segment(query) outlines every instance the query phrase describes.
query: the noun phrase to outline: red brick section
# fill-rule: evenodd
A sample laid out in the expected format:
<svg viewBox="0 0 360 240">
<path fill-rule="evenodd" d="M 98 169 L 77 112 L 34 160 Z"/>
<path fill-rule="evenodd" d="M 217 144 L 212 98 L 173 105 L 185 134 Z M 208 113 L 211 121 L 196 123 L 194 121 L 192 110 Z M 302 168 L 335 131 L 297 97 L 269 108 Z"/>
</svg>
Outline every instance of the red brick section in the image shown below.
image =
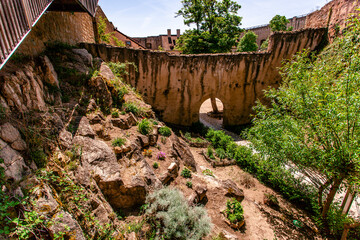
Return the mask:
<svg viewBox="0 0 360 240">
<path fill-rule="evenodd" d="M 113 23 L 109 21 L 107 17 L 103 11 L 100 6 L 97 9 L 95 17 L 98 25 L 99 23 L 100 17 L 104 19 L 106 23 L 106 33 L 113 33 L 112 37 L 113 36 L 115 37 L 119 40 L 125 43 L 127 47 L 130 47 L 136 49 L 145 49 L 145 46 L 143 46 L 132 38 L 119 31 L 113 24 Z M 115 46 L 116 46 L 116 42 L 111 37 L 110 41 L 110 45 Z"/>
</svg>

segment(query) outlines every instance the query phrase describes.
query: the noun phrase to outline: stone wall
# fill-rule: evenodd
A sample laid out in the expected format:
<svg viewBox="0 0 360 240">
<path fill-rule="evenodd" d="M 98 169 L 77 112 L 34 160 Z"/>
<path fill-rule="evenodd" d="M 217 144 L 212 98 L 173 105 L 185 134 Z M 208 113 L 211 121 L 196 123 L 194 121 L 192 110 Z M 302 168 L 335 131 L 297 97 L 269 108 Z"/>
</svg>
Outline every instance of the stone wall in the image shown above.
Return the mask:
<svg viewBox="0 0 360 240">
<path fill-rule="evenodd" d="M 127 81 L 143 94 L 145 101 L 153 107 L 164 121 L 173 124 L 188 126 L 199 120 L 199 110 L 203 102 L 211 97 L 219 98 L 224 104 L 224 126 L 245 124 L 250 122 L 250 115 L 257 99 L 263 100 L 263 90 L 273 87 L 278 87 L 281 80 L 278 70 L 282 60 L 291 58 L 295 53 L 305 48 L 313 50 L 318 47 L 326 34 L 326 29 L 307 29 L 302 31 L 283 33 L 276 33 L 270 37 L 269 52 L 255 53 L 183 55 L 178 56 L 162 52 L 155 52 L 148 50 L 137 50 L 111 47 L 106 45 L 82 44 L 92 54 L 101 58 L 106 61 L 121 62 L 134 62 L 138 67 L 138 73 L 131 69 Z"/>
<path fill-rule="evenodd" d="M 337 28 L 343 29 L 346 24 L 346 20 L 351 13 L 355 13 L 356 9 L 360 8 L 360 4 L 359 4 L 358 0 L 334 0 L 325 5 L 323 8 L 308 15 L 306 19 L 306 28 L 310 28 L 327 27 L 329 22 L 329 35 L 331 41 L 336 35 Z"/>
<path fill-rule="evenodd" d="M 94 34 L 92 18 L 88 13 L 84 13 L 52 12 L 48 12 L 42 16 L 30 33 L 26 38 L 17 51 L 17 53 L 34 56 L 39 54 L 45 50 L 45 43 L 51 41 L 57 41 L 67 43 L 73 45 L 80 43 L 80 42 L 95 43 L 95 39 Z"/>
</svg>

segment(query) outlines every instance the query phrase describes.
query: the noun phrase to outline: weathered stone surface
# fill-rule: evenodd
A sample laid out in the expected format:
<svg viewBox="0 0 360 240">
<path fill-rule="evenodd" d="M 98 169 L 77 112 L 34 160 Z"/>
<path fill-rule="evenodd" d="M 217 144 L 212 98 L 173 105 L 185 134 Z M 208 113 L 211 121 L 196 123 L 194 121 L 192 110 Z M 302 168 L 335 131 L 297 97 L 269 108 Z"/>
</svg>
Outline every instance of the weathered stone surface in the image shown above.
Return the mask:
<svg viewBox="0 0 360 240">
<path fill-rule="evenodd" d="M 85 240 L 82 230 L 80 226 L 76 221 L 68 212 L 62 211 L 58 213 L 51 219 L 57 224 L 55 224 L 50 226 L 49 229 L 53 235 L 56 234 L 65 233 L 65 238 L 69 239 L 84 240 Z"/>
<path fill-rule="evenodd" d="M 93 92 L 96 99 L 99 99 L 99 104 L 103 106 L 103 107 L 107 107 L 110 108 L 112 104 L 112 96 L 107 86 L 105 81 L 102 76 L 96 76 L 98 77 L 94 77 L 89 80 L 89 85 Z"/>
<path fill-rule="evenodd" d="M 119 128 L 125 130 L 129 129 L 130 127 L 126 120 L 121 118 L 115 118 L 111 119 L 111 121 L 114 126 Z"/>
<path fill-rule="evenodd" d="M 101 75 L 105 78 L 109 80 L 114 80 L 116 78 L 112 71 L 111 70 L 107 65 L 107 64 L 103 62 L 100 67 L 100 71 L 99 71 Z"/>
<path fill-rule="evenodd" d="M 171 163 L 167 170 L 167 172 L 161 175 L 162 176 L 158 179 L 165 185 L 169 185 L 172 181 L 174 181 L 178 175 L 178 173 L 179 167 L 177 163 L 173 162 L 174 163 Z"/>
<path fill-rule="evenodd" d="M 88 116 L 89 122 L 92 124 L 99 124 L 103 122 L 104 120 L 105 122 L 105 119 L 103 115 L 101 114 L 103 113 L 93 113 L 89 115 Z"/>
<path fill-rule="evenodd" d="M 57 210 L 58 210 L 59 206 L 58 202 L 54 199 L 53 194 L 49 186 L 45 185 L 40 186 L 42 187 L 36 188 L 32 195 L 36 200 L 35 211 L 40 214 L 43 215 L 54 215 Z"/>
<path fill-rule="evenodd" d="M 4 160 L 4 164 L 1 164 L 5 171 L 5 175 L 6 177 L 15 181 L 19 181 L 25 176 L 29 174 L 29 169 L 20 153 L 12 149 L 7 143 L 0 139 L 0 158 Z"/>
<path fill-rule="evenodd" d="M 0 137 L 5 141 L 9 143 L 12 143 L 21 138 L 19 131 L 14 127 L 13 126 L 13 125 L 9 123 L 4 123 L 0 128 Z"/>
<path fill-rule="evenodd" d="M 93 58 L 91 54 L 85 49 L 72 49 L 73 52 L 81 57 L 82 61 L 89 66 L 93 67 Z"/>
<path fill-rule="evenodd" d="M 82 117 L 79 124 L 76 135 L 81 136 L 87 137 L 94 138 L 96 134 L 95 133 L 93 130 L 87 117 Z"/>
<path fill-rule="evenodd" d="M 141 148 L 142 147 L 144 148 L 149 146 L 149 136 L 139 135 L 138 134 L 138 138 L 141 144 Z"/>
<path fill-rule="evenodd" d="M 126 120 L 129 126 L 135 126 L 137 123 L 137 119 L 134 115 L 134 114 L 130 112 L 127 116 L 127 119 Z"/>
<path fill-rule="evenodd" d="M 191 152 L 189 148 L 185 142 L 174 135 L 173 134 L 170 138 L 172 142 L 172 146 L 176 153 L 179 159 L 183 162 L 185 166 L 189 168 L 193 171 L 196 172 L 197 170 L 197 166 L 194 157 Z"/>
<path fill-rule="evenodd" d="M 87 112 L 95 111 L 97 108 L 98 107 L 94 99 L 91 99 L 87 108 Z"/>
<path fill-rule="evenodd" d="M 205 186 L 199 185 L 195 187 L 195 192 L 197 195 L 198 201 L 201 202 L 206 196 L 207 191 L 207 187 Z"/>
<path fill-rule="evenodd" d="M 58 76 L 50 60 L 47 56 L 46 56 L 41 57 L 41 58 L 43 65 L 44 78 L 45 82 L 46 82 L 54 87 L 59 88 L 60 88 L 59 85 Z"/>
<path fill-rule="evenodd" d="M 27 149 L 27 145 L 25 141 L 20 138 L 21 139 L 18 139 L 11 144 L 11 146 L 14 150 L 21 151 L 25 151 Z"/>
<path fill-rule="evenodd" d="M 59 137 L 59 142 L 60 146 L 61 146 L 66 149 L 70 149 L 72 145 L 72 141 L 73 137 L 72 134 L 65 129 L 64 129 L 60 132 Z"/>
<path fill-rule="evenodd" d="M 225 196 L 229 197 L 234 198 L 239 201 L 241 202 L 244 198 L 244 194 L 243 190 L 239 188 L 236 184 L 236 183 L 231 180 L 226 180 L 221 182 L 222 186 L 225 190 Z"/>
</svg>

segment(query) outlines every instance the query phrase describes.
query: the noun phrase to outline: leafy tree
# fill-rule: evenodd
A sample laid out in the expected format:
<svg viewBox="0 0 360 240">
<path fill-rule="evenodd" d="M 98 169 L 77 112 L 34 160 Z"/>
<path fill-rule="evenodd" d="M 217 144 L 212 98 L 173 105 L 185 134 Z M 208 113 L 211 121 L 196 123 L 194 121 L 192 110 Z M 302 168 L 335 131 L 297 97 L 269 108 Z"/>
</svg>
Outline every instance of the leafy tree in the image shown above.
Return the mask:
<svg viewBox="0 0 360 240">
<path fill-rule="evenodd" d="M 181 36 L 177 43 L 177 48 L 186 54 L 209 53 L 214 53 L 229 52 L 233 46 L 235 46 L 237 40 L 242 30 L 240 27 L 242 18 L 237 15 L 237 11 L 242 7 L 234 1 L 228 0 L 182 0 L 183 7 L 177 12 L 177 16 L 182 16 L 186 25 L 196 24 L 196 29 L 188 30 Z"/>
<path fill-rule="evenodd" d="M 261 44 L 260 49 L 262 51 L 264 51 L 268 49 L 269 43 L 269 38 L 268 38 Z"/>
<path fill-rule="evenodd" d="M 282 69 L 283 83 L 278 90 L 271 89 L 265 94 L 271 101 L 269 108 L 259 103 L 256 108 L 257 114 L 253 122 L 254 126 L 249 132 L 249 137 L 257 150 L 270 161 L 276 162 L 282 165 L 295 167 L 297 171 L 308 170 L 317 172 L 326 178 L 325 182 L 318 181 L 314 185 L 318 187 L 318 204 L 321 211 L 321 215 L 326 224 L 327 216 L 335 195 L 342 184 L 358 184 L 360 175 L 360 91 L 360 37 L 358 33 L 360 29 L 360 20 L 355 18 L 350 23 L 348 30 L 342 39 L 338 39 L 317 57 L 310 57 L 306 51 L 296 56 L 285 64 Z"/>
<path fill-rule="evenodd" d="M 291 22 L 284 16 L 276 15 L 271 19 L 270 24 L 271 31 L 275 32 L 276 31 L 292 31 L 293 29 L 293 27 L 291 27 L 287 28 L 287 24 Z"/>
<path fill-rule="evenodd" d="M 237 51 L 240 52 L 247 52 L 256 51 L 258 50 L 258 46 L 256 42 L 258 36 L 253 32 L 251 31 L 249 31 L 245 33 L 245 34 L 240 40 Z"/>
</svg>

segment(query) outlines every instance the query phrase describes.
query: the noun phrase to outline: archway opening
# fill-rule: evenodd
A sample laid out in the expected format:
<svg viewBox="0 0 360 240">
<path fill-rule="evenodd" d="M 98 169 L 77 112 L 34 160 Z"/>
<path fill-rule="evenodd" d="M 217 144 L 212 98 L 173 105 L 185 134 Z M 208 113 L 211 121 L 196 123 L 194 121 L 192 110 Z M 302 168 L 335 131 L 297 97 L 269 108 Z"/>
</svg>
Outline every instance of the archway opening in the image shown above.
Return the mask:
<svg viewBox="0 0 360 240">
<path fill-rule="evenodd" d="M 215 129 L 221 129 L 223 126 L 223 116 L 224 106 L 221 100 L 217 98 L 213 99 L 210 98 L 205 101 L 202 104 L 200 108 L 199 115 L 199 121 L 205 125 L 206 126 L 211 127 Z"/>
</svg>

